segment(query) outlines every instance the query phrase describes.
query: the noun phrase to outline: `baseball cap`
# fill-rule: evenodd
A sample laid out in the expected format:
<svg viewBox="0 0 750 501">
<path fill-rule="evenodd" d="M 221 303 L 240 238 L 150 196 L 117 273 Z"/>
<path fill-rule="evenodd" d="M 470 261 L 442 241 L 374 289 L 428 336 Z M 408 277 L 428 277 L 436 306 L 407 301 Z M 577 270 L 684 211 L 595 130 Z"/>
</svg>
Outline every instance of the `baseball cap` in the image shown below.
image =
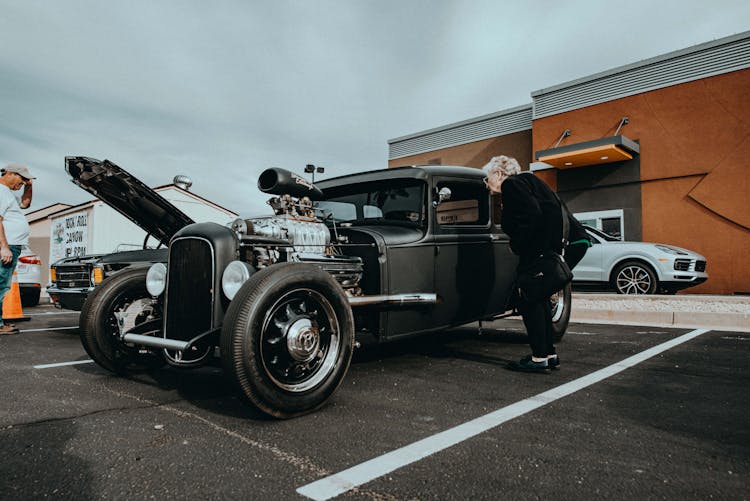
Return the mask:
<svg viewBox="0 0 750 501">
<path fill-rule="evenodd" d="M 12 163 L 7 165 L 3 168 L 0 171 L 3 175 L 6 172 L 15 172 L 21 176 L 25 179 L 36 179 L 36 177 L 32 176 L 28 168 L 18 164 Z"/>
</svg>

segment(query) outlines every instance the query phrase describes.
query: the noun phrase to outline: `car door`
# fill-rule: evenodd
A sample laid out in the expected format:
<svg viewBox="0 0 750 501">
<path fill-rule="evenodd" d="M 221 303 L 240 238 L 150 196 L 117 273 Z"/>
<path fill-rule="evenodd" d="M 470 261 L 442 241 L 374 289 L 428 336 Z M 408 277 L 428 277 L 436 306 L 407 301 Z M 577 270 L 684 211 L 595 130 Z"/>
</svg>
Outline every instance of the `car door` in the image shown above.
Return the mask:
<svg viewBox="0 0 750 501">
<path fill-rule="evenodd" d="M 603 246 L 602 241 L 597 235 L 587 232 L 590 238 L 592 245 L 587 251 L 581 260 L 572 271 L 574 275 L 574 281 L 599 281 L 606 280 L 604 271 L 602 267 L 603 262 L 602 254 Z"/>
<path fill-rule="evenodd" d="M 480 179 L 437 177 L 433 179 L 433 195 L 446 187 L 450 192 L 450 196 L 436 206 L 432 205 L 432 218 L 434 241 L 434 271 L 435 291 L 438 297 L 438 303 L 434 309 L 433 323 L 435 327 L 461 324 L 501 312 L 505 306 L 514 274 L 516 260 L 509 251 L 507 237 L 491 223 L 490 196 Z"/>
</svg>

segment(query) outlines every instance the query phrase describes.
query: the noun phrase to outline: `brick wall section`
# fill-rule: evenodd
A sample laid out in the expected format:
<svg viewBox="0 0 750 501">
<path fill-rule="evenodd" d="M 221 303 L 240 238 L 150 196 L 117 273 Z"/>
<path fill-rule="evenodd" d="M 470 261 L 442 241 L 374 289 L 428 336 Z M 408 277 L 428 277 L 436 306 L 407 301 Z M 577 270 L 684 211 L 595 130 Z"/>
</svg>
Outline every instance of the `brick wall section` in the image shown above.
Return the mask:
<svg viewBox="0 0 750 501">
<path fill-rule="evenodd" d="M 708 258 L 709 280 L 703 285 L 687 289 L 688 293 L 719 293 L 750 292 L 750 268 L 747 264 L 747 253 L 750 243 L 750 70 L 742 70 L 665 88 L 536 120 L 533 124 L 533 151 L 550 148 L 566 127 L 572 134 L 561 145 L 582 142 L 612 135 L 620 119 L 628 115 L 630 123 L 620 133 L 640 142 L 643 240 L 677 245 L 699 252 Z M 541 175 L 554 186 L 554 171 L 546 171 Z"/>
</svg>

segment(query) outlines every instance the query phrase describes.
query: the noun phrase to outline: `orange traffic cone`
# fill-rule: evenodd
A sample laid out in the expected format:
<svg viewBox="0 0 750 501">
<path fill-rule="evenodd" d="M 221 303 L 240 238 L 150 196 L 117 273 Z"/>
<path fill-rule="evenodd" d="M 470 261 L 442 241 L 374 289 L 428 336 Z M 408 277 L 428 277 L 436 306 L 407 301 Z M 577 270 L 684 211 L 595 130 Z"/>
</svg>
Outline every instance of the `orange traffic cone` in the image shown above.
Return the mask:
<svg viewBox="0 0 750 501">
<path fill-rule="evenodd" d="M 3 321 L 23 321 L 30 320 L 30 317 L 26 317 L 23 315 L 20 294 L 20 289 L 18 283 L 16 271 L 14 269 L 10 291 L 6 294 L 2 304 L 2 317 Z"/>
</svg>

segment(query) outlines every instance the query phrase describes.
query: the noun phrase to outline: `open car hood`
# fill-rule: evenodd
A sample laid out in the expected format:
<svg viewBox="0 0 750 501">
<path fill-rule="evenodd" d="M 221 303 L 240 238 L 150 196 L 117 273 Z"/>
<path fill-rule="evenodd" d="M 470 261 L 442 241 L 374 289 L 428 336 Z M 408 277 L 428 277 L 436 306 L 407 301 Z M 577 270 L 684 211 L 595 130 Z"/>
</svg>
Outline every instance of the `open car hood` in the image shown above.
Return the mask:
<svg viewBox="0 0 750 501">
<path fill-rule="evenodd" d="M 193 220 L 164 198 L 129 173 L 110 161 L 78 156 L 70 156 L 65 158 L 66 171 L 71 175 L 73 182 L 113 208 L 165 245 L 167 245 L 174 234 L 183 227 L 194 222 Z"/>
</svg>

